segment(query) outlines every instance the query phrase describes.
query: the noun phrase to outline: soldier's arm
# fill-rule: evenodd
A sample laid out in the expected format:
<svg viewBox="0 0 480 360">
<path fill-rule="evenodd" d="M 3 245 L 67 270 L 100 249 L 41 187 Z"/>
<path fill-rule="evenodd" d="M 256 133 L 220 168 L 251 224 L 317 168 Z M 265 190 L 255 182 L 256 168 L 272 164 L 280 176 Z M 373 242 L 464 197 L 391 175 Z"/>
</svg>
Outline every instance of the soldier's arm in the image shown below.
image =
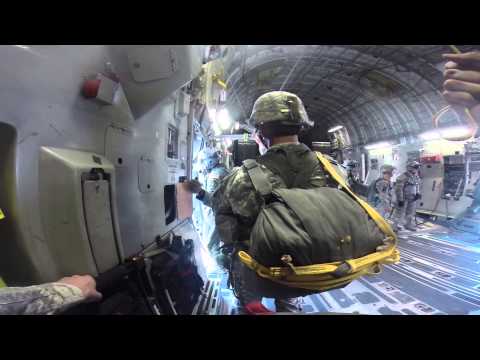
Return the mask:
<svg viewBox="0 0 480 360">
<path fill-rule="evenodd" d="M 238 170 L 233 172 L 230 176 L 226 177 L 212 195 L 209 201 L 214 212 L 216 227 L 224 244 L 229 245 L 239 240 L 237 238 L 239 227 L 238 221 L 233 212 L 228 196 L 228 191 L 234 182 L 233 178 Z"/>
<path fill-rule="evenodd" d="M 203 189 L 202 190 L 199 194 L 198 193 L 197 199 L 201 201 L 205 206 L 212 207 L 212 194 L 207 191 Z"/>
<path fill-rule="evenodd" d="M 247 240 L 248 239 L 240 239 L 239 236 L 242 232 L 240 227 L 239 218 L 245 219 L 249 219 L 257 216 L 260 208 L 261 200 L 257 197 L 259 196 L 255 191 L 247 172 L 241 167 L 236 169 L 228 176 L 222 182 L 219 187 L 212 196 L 212 207 L 214 211 L 216 225 L 223 242 L 228 245 L 235 242 Z"/>
<path fill-rule="evenodd" d="M 67 309 L 74 305 L 84 301 L 85 297 L 81 289 L 72 285 L 61 283 L 47 283 L 47 284 L 25 287 L 10 287 L 0 288 L 0 315 L 49 315 L 58 313 Z"/>
<path fill-rule="evenodd" d="M 199 199 L 204 205 L 209 207 L 213 207 L 212 204 L 213 195 L 215 192 L 220 186 L 222 182 L 229 173 L 226 169 L 225 171 L 221 173 L 219 177 L 214 177 L 216 178 L 212 179 L 211 184 L 209 183 L 208 189 L 203 191 L 202 195 Z"/>
<path fill-rule="evenodd" d="M 49 315 L 64 311 L 72 306 L 82 302 L 100 301 L 103 295 L 97 291 L 95 279 L 89 275 L 74 275 L 69 277 L 64 277 L 56 282 L 33 286 L 25 287 L 8 287 L 0 289 L 0 314 L 41 315 Z"/>
</svg>

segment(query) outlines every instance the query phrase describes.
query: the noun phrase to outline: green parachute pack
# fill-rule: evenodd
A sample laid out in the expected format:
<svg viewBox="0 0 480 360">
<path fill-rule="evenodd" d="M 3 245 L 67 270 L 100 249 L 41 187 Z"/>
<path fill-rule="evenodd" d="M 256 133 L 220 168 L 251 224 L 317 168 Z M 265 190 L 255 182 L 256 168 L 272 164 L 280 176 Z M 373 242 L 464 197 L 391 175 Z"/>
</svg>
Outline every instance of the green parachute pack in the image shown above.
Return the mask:
<svg viewBox="0 0 480 360">
<path fill-rule="evenodd" d="M 399 262 L 399 253 L 397 249 L 397 238 L 390 226 L 369 204 L 354 194 L 332 165 L 321 153 L 317 153 L 317 157 L 325 170 L 337 183 L 338 187 L 305 188 L 306 177 L 301 176 L 291 181 L 291 187 L 273 189 L 262 167 L 255 160 L 246 160 L 245 165 L 256 191 L 266 200 L 252 230 L 249 250 L 237 253 L 241 261 L 259 277 L 277 286 L 267 296 L 303 296 L 345 286 L 360 276 L 379 273 L 381 265 Z"/>
</svg>

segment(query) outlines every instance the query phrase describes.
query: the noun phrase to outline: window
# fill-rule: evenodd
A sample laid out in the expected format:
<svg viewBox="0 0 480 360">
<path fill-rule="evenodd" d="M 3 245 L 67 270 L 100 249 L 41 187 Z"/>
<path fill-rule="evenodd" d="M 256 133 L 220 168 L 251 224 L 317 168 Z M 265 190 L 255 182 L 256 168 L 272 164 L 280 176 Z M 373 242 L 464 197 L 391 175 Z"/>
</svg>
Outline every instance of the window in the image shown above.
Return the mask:
<svg viewBox="0 0 480 360">
<path fill-rule="evenodd" d="M 167 157 L 171 159 L 178 159 L 178 129 L 175 127 L 169 124 L 168 129 L 167 150 Z"/>
<path fill-rule="evenodd" d="M 171 185 L 165 185 L 164 190 L 164 194 L 165 216 L 165 221 L 166 225 L 168 225 L 173 222 L 176 218 L 176 200 L 175 185 L 173 184 Z"/>
</svg>

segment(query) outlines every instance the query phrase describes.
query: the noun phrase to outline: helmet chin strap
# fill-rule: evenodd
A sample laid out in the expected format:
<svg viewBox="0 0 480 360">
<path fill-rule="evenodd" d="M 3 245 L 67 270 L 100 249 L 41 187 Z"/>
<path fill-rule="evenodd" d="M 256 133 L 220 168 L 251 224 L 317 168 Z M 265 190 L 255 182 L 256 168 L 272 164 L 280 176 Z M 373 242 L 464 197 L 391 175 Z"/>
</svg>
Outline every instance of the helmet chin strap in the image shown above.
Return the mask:
<svg viewBox="0 0 480 360">
<path fill-rule="evenodd" d="M 257 129 L 254 136 L 255 140 L 259 146 L 259 151 L 261 155 L 265 154 L 270 146 L 270 142 L 267 138 L 263 137 L 259 131 Z"/>
</svg>

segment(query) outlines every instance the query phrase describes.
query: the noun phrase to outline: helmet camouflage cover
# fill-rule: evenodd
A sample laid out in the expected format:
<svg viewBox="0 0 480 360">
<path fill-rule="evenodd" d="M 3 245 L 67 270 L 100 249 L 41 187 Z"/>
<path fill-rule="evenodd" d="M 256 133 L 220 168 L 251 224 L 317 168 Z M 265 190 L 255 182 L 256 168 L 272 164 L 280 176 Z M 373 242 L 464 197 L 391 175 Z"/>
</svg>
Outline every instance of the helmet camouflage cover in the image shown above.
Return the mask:
<svg viewBox="0 0 480 360">
<path fill-rule="evenodd" d="M 268 124 L 294 126 L 299 125 L 302 127 L 309 127 L 313 126 L 313 122 L 309 118 L 302 101 L 297 95 L 283 91 L 274 91 L 261 95 L 254 104 L 250 120 L 250 125 L 257 127 L 263 126 Z"/>
<path fill-rule="evenodd" d="M 392 165 L 386 165 L 388 164 L 384 165 L 383 165 L 381 169 L 382 171 L 382 173 L 389 173 L 393 174 L 393 173 L 395 169 Z"/>
<path fill-rule="evenodd" d="M 417 161 L 411 161 L 407 163 L 407 168 L 413 168 L 417 169 L 422 165 Z"/>
</svg>

